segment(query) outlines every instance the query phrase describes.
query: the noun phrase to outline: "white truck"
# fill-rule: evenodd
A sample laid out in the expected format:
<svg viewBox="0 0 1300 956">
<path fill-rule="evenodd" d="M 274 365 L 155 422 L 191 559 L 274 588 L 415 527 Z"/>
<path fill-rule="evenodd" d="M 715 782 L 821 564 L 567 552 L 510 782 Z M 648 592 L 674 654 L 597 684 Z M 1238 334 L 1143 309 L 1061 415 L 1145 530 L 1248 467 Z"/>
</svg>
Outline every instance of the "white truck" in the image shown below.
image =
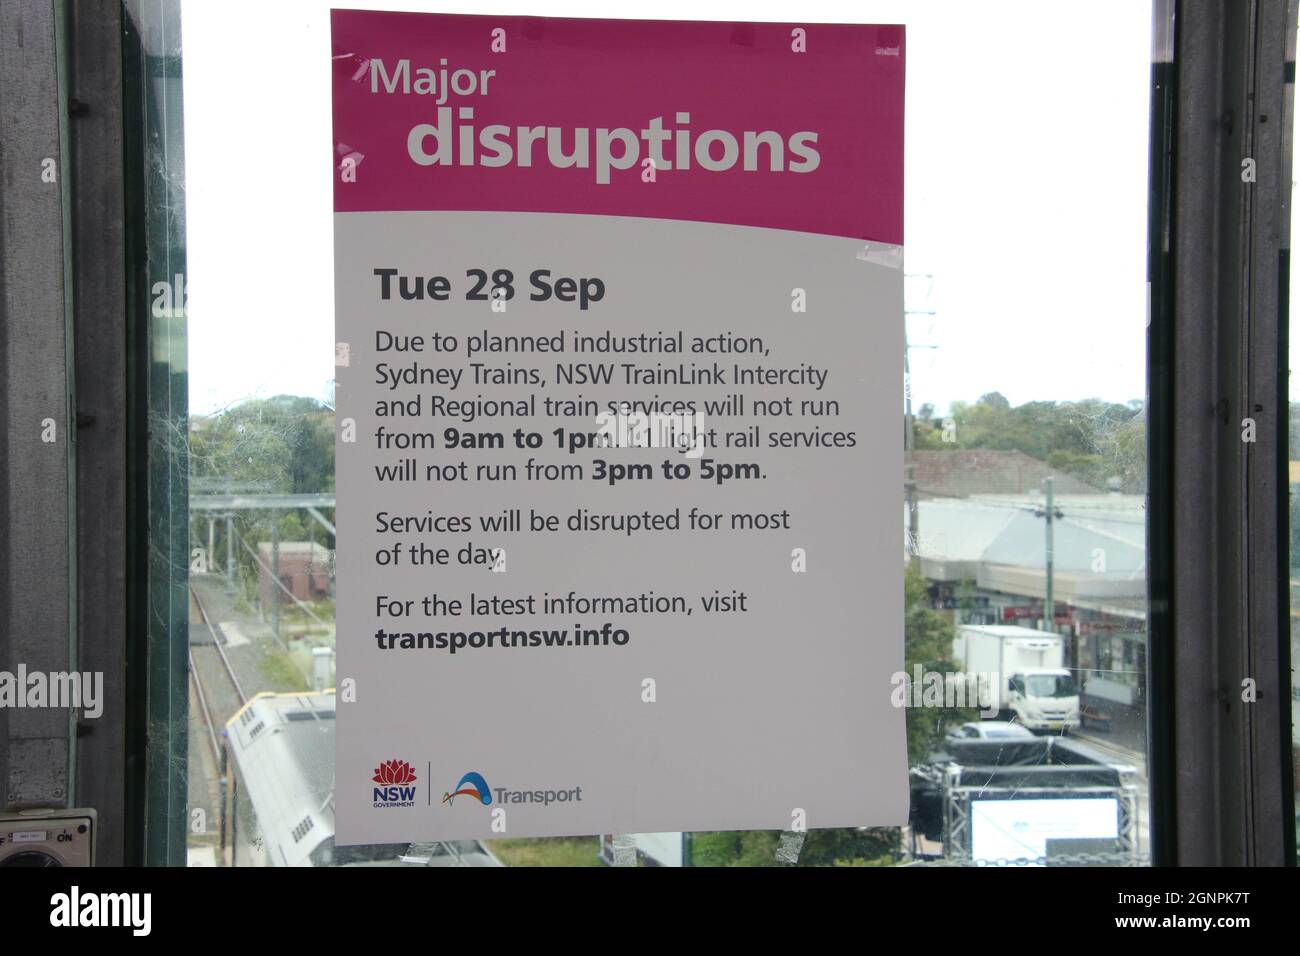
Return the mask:
<svg viewBox="0 0 1300 956">
<path fill-rule="evenodd" d="M 987 685 L 992 687 L 995 698 L 993 703 L 1000 715 L 1008 716 L 1032 731 L 1063 732 L 1078 729 L 1080 722 L 1078 686 L 1072 674 L 1064 666 L 1064 641 L 1060 635 L 1019 626 L 983 625 L 963 625 L 958 627 L 953 650 L 954 661 L 968 674 L 990 675 Z"/>
</svg>

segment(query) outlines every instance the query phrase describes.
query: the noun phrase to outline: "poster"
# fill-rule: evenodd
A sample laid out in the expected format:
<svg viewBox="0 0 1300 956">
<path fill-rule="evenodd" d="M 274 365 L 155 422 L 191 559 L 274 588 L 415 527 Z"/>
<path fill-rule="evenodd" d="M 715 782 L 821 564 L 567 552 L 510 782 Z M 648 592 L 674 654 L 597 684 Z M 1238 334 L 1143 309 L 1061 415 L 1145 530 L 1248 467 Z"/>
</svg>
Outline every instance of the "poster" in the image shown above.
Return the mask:
<svg viewBox="0 0 1300 956">
<path fill-rule="evenodd" d="M 895 26 L 576 20 L 339 11 L 332 14 L 337 375 L 337 836 L 340 844 L 577 834 L 902 825 L 908 816 L 904 713 L 890 704 L 890 675 L 902 670 L 902 267 L 904 30 Z"/>
</svg>

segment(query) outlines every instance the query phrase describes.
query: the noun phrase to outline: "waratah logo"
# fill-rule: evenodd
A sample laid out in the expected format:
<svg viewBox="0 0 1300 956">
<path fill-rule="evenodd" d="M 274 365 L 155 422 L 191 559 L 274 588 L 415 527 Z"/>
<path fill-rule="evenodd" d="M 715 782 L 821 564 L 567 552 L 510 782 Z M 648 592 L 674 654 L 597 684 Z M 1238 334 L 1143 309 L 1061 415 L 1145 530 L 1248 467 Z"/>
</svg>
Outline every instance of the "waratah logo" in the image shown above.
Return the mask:
<svg viewBox="0 0 1300 956">
<path fill-rule="evenodd" d="M 442 799 L 444 803 L 452 804 L 456 796 L 466 796 L 474 798 L 484 805 L 490 805 L 492 801 L 491 791 L 482 775 L 476 772 L 472 771 L 465 774 L 458 783 L 454 791 L 444 794 Z"/>
<path fill-rule="evenodd" d="M 410 764 L 406 761 L 398 759 L 391 759 L 380 764 L 375 770 L 372 780 L 377 785 L 373 790 L 374 807 L 408 807 L 414 805 L 416 790 L 415 782 L 417 778 Z"/>
</svg>

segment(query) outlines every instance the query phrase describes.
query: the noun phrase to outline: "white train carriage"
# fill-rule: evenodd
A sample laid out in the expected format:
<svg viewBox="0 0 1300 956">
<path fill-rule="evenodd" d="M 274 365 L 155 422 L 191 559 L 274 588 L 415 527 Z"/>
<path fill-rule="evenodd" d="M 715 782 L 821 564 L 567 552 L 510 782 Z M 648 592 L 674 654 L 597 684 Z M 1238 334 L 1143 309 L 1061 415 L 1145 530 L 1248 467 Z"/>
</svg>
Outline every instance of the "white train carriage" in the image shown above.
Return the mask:
<svg viewBox="0 0 1300 956">
<path fill-rule="evenodd" d="M 312 693 L 260 694 L 251 700 L 226 723 L 222 755 L 221 862 L 229 866 L 421 865 L 429 866 L 495 866 L 501 863 L 483 844 L 473 841 L 335 847 L 334 838 L 334 768 L 335 694 L 331 691 Z"/>
</svg>

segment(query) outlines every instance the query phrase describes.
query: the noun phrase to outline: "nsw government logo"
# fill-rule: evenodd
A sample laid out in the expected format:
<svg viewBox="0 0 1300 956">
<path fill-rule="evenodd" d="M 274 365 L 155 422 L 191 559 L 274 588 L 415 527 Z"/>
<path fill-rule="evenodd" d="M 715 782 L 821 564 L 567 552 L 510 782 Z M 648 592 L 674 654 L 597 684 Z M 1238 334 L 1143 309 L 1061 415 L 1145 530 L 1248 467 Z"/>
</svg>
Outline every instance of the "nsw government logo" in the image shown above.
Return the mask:
<svg viewBox="0 0 1300 956">
<path fill-rule="evenodd" d="M 459 796 L 471 798 L 486 806 L 491 804 L 492 800 L 491 791 L 482 775 L 473 770 L 463 775 L 453 791 L 444 793 L 442 802 L 448 804 L 454 804 L 455 798 Z"/>
<path fill-rule="evenodd" d="M 374 807 L 414 807 L 417 788 L 415 784 L 417 778 L 410 764 L 406 761 L 398 759 L 390 759 L 379 764 L 374 773 L 373 782 L 378 785 L 373 788 Z"/>
</svg>

